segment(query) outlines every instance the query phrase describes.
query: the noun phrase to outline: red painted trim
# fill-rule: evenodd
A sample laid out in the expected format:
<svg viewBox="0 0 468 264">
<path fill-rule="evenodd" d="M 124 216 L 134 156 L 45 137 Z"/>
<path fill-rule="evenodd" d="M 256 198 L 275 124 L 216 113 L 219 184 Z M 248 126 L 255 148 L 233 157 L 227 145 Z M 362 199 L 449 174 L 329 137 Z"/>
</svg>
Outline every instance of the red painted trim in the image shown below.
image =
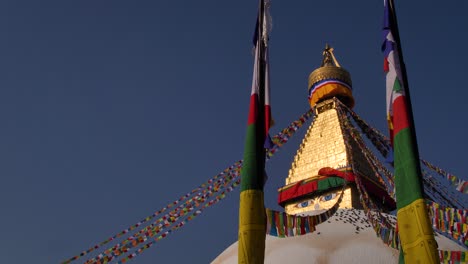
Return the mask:
<svg viewBox="0 0 468 264">
<path fill-rule="evenodd" d="M 319 175 L 328 176 L 336 176 L 345 179 L 346 181 L 353 182 L 355 181 L 355 176 L 353 172 L 349 172 L 337 170 L 329 167 L 323 167 L 325 168 L 321 168 L 318 172 Z"/>
<path fill-rule="evenodd" d="M 353 182 L 355 181 L 355 177 L 354 173 L 350 172 L 345 172 L 337 170 L 332 168 L 327 167 L 319 170 L 319 175 L 322 176 L 311 181 L 306 179 L 290 185 L 288 188 L 279 191 L 278 198 L 278 203 L 280 205 L 289 200 L 306 195 L 315 191 L 318 189 L 318 182 L 325 179 L 329 177 L 339 177 L 345 179 L 346 181 Z"/>
<path fill-rule="evenodd" d="M 278 204 L 284 206 L 284 203 L 292 199 L 298 198 L 305 195 L 309 194 L 317 190 L 319 181 L 329 177 L 339 177 L 344 179 L 350 182 L 354 182 L 356 177 L 354 173 L 350 172 L 341 171 L 328 167 L 326 167 L 319 170 L 319 175 L 324 176 L 318 179 L 310 181 L 306 180 L 302 180 L 294 184 L 291 184 L 287 189 L 283 189 L 279 191 L 278 198 Z M 396 208 L 396 203 L 384 189 L 365 177 L 361 177 L 362 183 L 367 191 L 377 197 L 381 197 L 379 201 L 381 203 L 383 199 L 387 205 L 391 208 Z"/>
<path fill-rule="evenodd" d="M 308 194 L 314 192 L 318 187 L 318 181 L 312 181 L 304 184 L 304 180 L 302 180 L 296 183 L 292 187 L 287 189 L 280 192 L 279 191 L 278 200 L 278 204 L 281 204 L 288 200 Z"/>
</svg>

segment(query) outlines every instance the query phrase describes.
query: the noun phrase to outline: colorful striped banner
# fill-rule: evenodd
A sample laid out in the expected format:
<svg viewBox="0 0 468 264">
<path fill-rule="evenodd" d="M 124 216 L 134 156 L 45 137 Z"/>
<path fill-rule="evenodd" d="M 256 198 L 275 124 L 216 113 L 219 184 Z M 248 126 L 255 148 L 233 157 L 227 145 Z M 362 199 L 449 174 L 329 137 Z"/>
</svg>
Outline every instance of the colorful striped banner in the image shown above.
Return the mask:
<svg viewBox="0 0 468 264">
<path fill-rule="evenodd" d="M 439 251 L 439 253 L 440 263 L 449 264 L 455 264 L 468 263 L 468 251 Z"/>
<path fill-rule="evenodd" d="M 432 222 L 433 228 L 438 231 L 446 234 L 456 241 L 463 245 L 468 247 L 468 211 L 466 210 L 447 207 L 438 204 L 434 202 L 428 202 L 428 207 Z"/>
</svg>

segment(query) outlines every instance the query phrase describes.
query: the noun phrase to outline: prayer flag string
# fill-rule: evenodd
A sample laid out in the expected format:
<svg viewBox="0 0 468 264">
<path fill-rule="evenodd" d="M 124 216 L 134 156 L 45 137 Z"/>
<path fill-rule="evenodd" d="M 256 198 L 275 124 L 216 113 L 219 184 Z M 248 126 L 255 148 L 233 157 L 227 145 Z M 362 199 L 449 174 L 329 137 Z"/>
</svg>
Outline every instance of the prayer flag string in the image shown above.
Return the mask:
<svg viewBox="0 0 468 264">
<path fill-rule="evenodd" d="M 353 119 L 360 128 L 361 130 L 381 154 L 386 158 L 393 158 L 388 156 L 391 152 L 391 144 L 389 139 L 379 131 L 368 124 L 361 118 L 351 109 L 350 109 L 345 105 L 338 101 L 338 104 L 348 113 L 353 117 Z M 459 192 L 464 194 L 468 194 L 468 181 L 459 178 L 452 174 L 447 172 L 423 159 L 421 159 L 421 162 L 430 169 L 436 172 L 441 176 L 448 180 L 451 185 Z"/>
<path fill-rule="evenodd" d="M 102 242 L 63 262 L 69 263 L 111 242 L 116 242 L 122 237 L 135 233 L 85 263 L 106 263 L 110 261 L 118 261 L 118 263 L 125 263 L 170 234 L 201 214 L 203 210 L 217 203 L 221 200 L 239 184 L 242 161 L 238 161 L 214 177 L 160 210 Z M 365 144 L 359 133 L 350 121 L 346 113 L 350 115 L 363 134 L 367 137 L 384 158 L 391 154 L 390 141 L 382 133 L 370 126 L 354 112 L 336 100 L 338 112 L 343 121 L 342 128 L 346 137 L 352 138 L 370 165 L 377 179 L 384 185 L 393 198 L 394 190 L 393 175 L 380 161 Z M 286 237 L 300 235 L 313 232 L 317 224 L 321 223 L 333 215 L 336 211 L 341 200 L 343 193 L 338 202 L 329 210 L 316 217 L 305 217 L 293 216 L 267 209 L 268 223 L 268 234 L 280 237 Z M 447 234 L 461 244 L 467 245 L 468 224 L 466 220 L 466 210 L 456 209 L 433 202 L 429 207 L 431 211 L 434 229 Z M 388 245 L 398 248 L 398 236 L 392 216 L 387 217 L 382 214 L 380 210 L 369 198 L 358 176 L 356 182 L 362 203 L 368 218 L 379 237 Z M 304 123 L 314 115 L 314 109 L 310 109 L 297 120 L 292 123 L 272 138 L 273 146 L 267 150 L 267 161 L 287 142 Z M 468 190 L 468 183 L 421 159 L 425 166 L 448 180 L 457 191 L 466 194 Z M 424 183 L 428 192 L 442 202 L 448 198 L 434 190 L 442 190 L 441 184 L 429 175 L 425 174 Z M 441 262 L 445 263 L 449 260 L 466 259 L 466 252 L 450 251 L 439 251 Z M 158 215 L 164 215 L 145 227 L 143 226 Z M 139 246 L 143 243 L 147 243 L 134 251 Z M 134 252 L 124 257 L 130 251 Z M 351 145 L 346 147 L 351 150 Z M 354 174 L 359 175 L 358 171 Z"/>
<path fill-rule="evenodd" d="M 223 177 L 233 171 L 241 167 L 242 161 L 237 161 L 232 165 L 224 170 L 220 173 L 199 186 L 188 193 L 182 196 L 178 199 L 157 211 L 153 214 L 144 218 L 137 223 L 123 230 L 115 235 L 100 243 L 82 252 L 78 255 L 71 258 L 61 263 L 65 264 L 69 263 L 103 246 L 116 239 L 125 235 L 141 226 L 149 221 L 155 217 L 161 214 L 171 208 L 180 204 L 183 204 L 184 201 L 198 192 L 211 186 L 218 178 Z"/>
<path fill-rule="evenodd" d="M 91 261 L 109 258 L 108 256 L 117 257 L 128 251 L 131 248 L 142 242 L 147 241 L 146 236 L 154 236 L 164 230 L 176 225 L 179 220 L 184 217 L 203 203 L 209 198 L 215 195 L 219 191 L 230 183 L 233 178 L 238 178 L 240 171 L 240 166 L 226 174 L 227 180 L 224 184 L 223 179 L 219 179 L 214 186 L 208 186 L 208 188 L 199 193 L 193 198 L 190 199 L 162 217 L 158 219 L 153 223 L 127 238 L 125 240 L 106 250 L 95 258 L 88 261 L 90 263 L 95 263 Z"/>
<path fill-rule="evenodd" d="M 426 166 L 440 175 L 444 177 L 449 181 L 451 185 L 455 187 L 456 190 L 464 194 L 468 194 L 468 182 L 464 180 L 460 179 L 453 175 L 441 169 L 425 160 L 421 159 L 421 162 Z"/>
<path fill-rule="evenodd" d="M 395 224 L 390 217 L 383 215 L 379 206 L 376 206 L 372 199 L 369 196 L 361 181 L 361 176 L 354 166 L 353 146 L 351 143 L 351 139 L 355 141 L 355 143 L 359 145 L 360 138 L 358 134 L 353 134 L 354 129 L 350 129 L 352 126 L 342 107 L 338 106 L 337 111 L 340 117 L 343 134 L 347 148 L 348 156 L 355 175 L 355 180 L 357 189 L 360 195 L 359 196 L 360 200 L 368 219 L 377 235 L 381 238 L 384 243 L 394 248 L 398 248 L 399 241 L 394 228 L 393 227 Z M 372 162 L 370 162 L 372 169 L 378 179 L 382 176 L 375 170 Z"/>
<path fill-rule="evenodd" d="M 367 146 L 362 139 L 359 133 L 350 121 L 345 111 L 344 105 L 338 102 L 336 109 L 341 121 L 341 125 L 343 126 L 344 135 L 353 140 L 357 145 L 359 149 L 364 156 L 370 166 L 370 168 L 374 174 L 375 178 L 385 187 L 388 194 L 395 200 L 395 188 L 393 179 L 392 174 L 380 161 Z M 352 145 L 350 144 L 351 140 L 345 140 L 345 144 L 347 144 L 347 149 L 352 149 Z M 357 173 L 363 173 L 358 170 Z M 350 151 L 350 157 L 352 154 Z M 339 102 L 338 100 L 335 101 Z"/>
<path fill-rule="evenodd" d="M 122 247 L 123 244 L 127 246 L 124 250 L 128 251 L 130 245 L 137 245 L 136 241 L 142 241 L 141 234 L 148 233 L 148 230 L 159 230 L 154 226 L 159 223 L 158 227 L 171 227 L 170 223 L 177 220 L 177 212 L 181 211 L 185 212 L 192 211 L 184 207 L 184 205 L 193 203 L 198 206 L 205 201 L 206 197 L 200 194 L 207 193 L 209 189 L 220 190 L 220 183 L 226 186 L 234 179 L 238 180 L 240 169 L 242 165 L 242 161 L 238 161 L 214 177 L 172 203 L 151 215 L 141 220 L 137 223 L 123 230 L 117 234 L 69 259 L 61 263 L 66 264 L 78 259 L 109 243 L 114 241 L 141 227 L 155 217 L 172 208 L 177 207 L 167 214 L 157 220 L 151 225 L 144 228 L 132 236 L 126 239 L 122 242 L 105 251 L 109 253 L 112 250 Z M 302 127 L 305 122 L 313 116 L 313 109 L 309 109 L 306 113 L 301 116 L 298 120 L 294 121 L 287 127 L 273 137 L 273 147 L 267 151 L 267 159 L 270 159 L 279 149 L 283 145 L 288 141 L 290 137 L 294 135 L 297 130 Z M 225 197 L 224 193 L 206 204 L 211 205 Z M 98 264 L 100 260 L 104 258 L 104 254 L 100 253 L 94 260 Z M 167 234 L 160 235 L 154 242 L 167 236 Z M 237 186 L 238 183 L 227 187 L 228 190 Z M 176 225 L 179 227 L 185 225 L 180 223 Z M 166 223 L 161 226 L 160 222 Z M 165 232 L 172 232 L 170 230 Z M 145 249 L 138 249 L 142 251 Z M 132 258 L 131 255 L 128 259 Z M 194 217 L 197 215 L 191 215 Z"/>
<path fill-rule="evenodd" d="M 376 148 L 386 159 L 391 152 L 391 145 L 390 140 L 386 137 L 379 131 L 368 124 L 361 118 L 351 109 L 339 101 L 337 100 L 340 107 L 348 113 L 349 113 L 361 130 Z"/>
<path fill-rule="evenodd" d="M 468 237 L 468 220 L 467 216 L 468 212 L 465 210 L 442 206 L 429 200 L 428 206 L 434 230 L 440 232 L 447 234 L 453 240 L 465 246 L 468 246 L 467 235 Z M 359 174 L 357 173 L 356 182 L 357 188 L 360 194 L 360 200 L 375 231 L 385 244 L 397 249 L 399 248 L 399 239 L 394 216 L 390 216 L 386 217 L 382 214 L 381 209 L 373 204 L 360 180 Z M 341 114 L 341 119 L 345 128 L 344 137 L 350 137 L 357 143 L 361 151 L 369 150 L 361 146 L 359 135 L 355 135 L 355 130 L 351 126 L 344 113 L 338 109 L 339 114 Z M 442 262 L 452 257 L 456 260 L 462 259 L 459 254 L 466 254 L 459 251 L 444 251 L 442 250 L 438 252 Z M 426 175 L 424 184 L 433 184 L 434 179 L 431 181 Z M 345 140 L 348 148 L 352 148 L 349 140 Z"/>
<path fill-rule="evenodd" d="M 449 207 L 453 207 L 466 208 L 467 206 L 467 201 L 462 201 L 467 199 L 464 199 L 463 194 L 457 192 L 452 188 L 448 189 L 446 184 L 444 185 L 430 173 L 426 169 L 422 169 L 423 177 L 424 181 L 423 182 L 425 189 L 424 189 L 426 193 L 431 194 L 435 197 L 434 201 Z"/>
<path fill-rule="evenodd" d="M 431 201 L 432 202 L 428 202 L 428 207 L 432 222 L 433 228 L 438 231 L 448 235 L 454 240 L 465 246 L 468 246 L 468 210 L 464 209 L 459 209 L 448 207 L 443 206 Z"/>
<path fill-rule="evenodd" d="M 304 123 L 314 115 L 314 109 L 310 109 L 305 113 L 300 117 L 300 118 L 295 121 L 294 121 L 287 127 L 280 132 L 272 138 L 273 146 L 272 148 L 267 151 L 266 156 L 267 160 L 271 158 L 289 139 L 298 129 L 302 127 Z"/>
<path fill-rule="evenodd" d="M 164 229 L 175 225 L 178 220 L 182 217 L 186 216 L 188 213 L 192 212 L 195 208 L 193 204 L 188 204 L 182 211 L 178 213 L 170 213 L 162 218 L 164 222 L 156 226 L 156 224 L 161 219 L 159 219 L 154 223 L 150 226 L 145 228 L 143 233 L 141 230 L 138 234 L 132 236 L 126 240 L 109 249 L 106 250 L 95 258 L 90 260 L 86 263 L 98 263 L 102 260 L 103 261 L 109 261 L 116 258 L 120 256 L 124 253 L 129 251 L 130 249 L 147 240 L 147 236 L 154 236 L 160 232 Z M 207 194 L 205 194 L 197 199 L 197 203 L 204 203 L 206 200 Z M 211 197 L 213 192 L 207 192 Z M 167 235 L 163 234 L 163 238 Z"/>
<path fill-rule="evenodd" d="M 466 251 L 447 251 L 439 250 L 439 254 L 440 262 L 444 264 L 453 264 L 468 263 L 468 252 Z"/>
<path fill-rule="evenodd" d="M 148 236 L 146 234 L 139 239 L 138 243 L 132 244 L 132 247 L 135 247 L 142 243 L 150 240 L 151 237 L 152 241 L 151 241 L 142 246 L 134 252 L 129 254 L 116 263 L 124 263 L 140 254 L 145 250 L 149 248 L 157 242 L 162 239 L 166 237 L 174 231 L 184 226 L 187 222 L 192 220 L 203 212 L 203 210 L 217 203 L 224 198 L 225 198 L 226 194 L 230 192 L 236 188 L 240 183 L 240 179 L 236 181 L 224 191 L 215 198 L 214 200 L 208 201 L 201 207 L 197 208 L 193 208 L 189 211 L 196 211 L 183 220 L 174 225 L 168 230 L 158 236 L 155 235 L 159 232 L 155 229 L 151 230 Z M 123 254 L 129 251 L 128 249 L 124 249 L 120 252 Z M 108 261 L 114 260 L 117 256 L 112 256 Z M 93 263 L 100 263 L 98 262 L 90 262 Z"/>
</svg>

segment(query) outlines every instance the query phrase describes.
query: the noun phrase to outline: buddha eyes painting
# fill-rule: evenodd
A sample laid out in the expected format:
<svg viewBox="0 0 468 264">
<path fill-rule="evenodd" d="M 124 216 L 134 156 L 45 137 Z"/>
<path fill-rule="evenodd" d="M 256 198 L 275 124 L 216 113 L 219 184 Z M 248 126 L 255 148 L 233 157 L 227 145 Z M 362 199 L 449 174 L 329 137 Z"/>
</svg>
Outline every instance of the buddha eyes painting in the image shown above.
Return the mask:
<svg viewBox="0 0 468 264">
<path fill-rule="evenodd" d="M 309 201 L 305 201 L 297 204 L 296 207 L 300 208 L 304 208 L 308 206 L 310 204 L 308 203 L 313 203 L 313 201 L 311 200 L 307 200 Z"/>
<path fill-rule="evenodd" d="M 328 209 L 332 207 L 336 202 L 339 196 L 339 191 L 328 193 L 327 193 L 311 199 L 305 200 L 300 202 L 295 205 L 296 208 L 305 208 L 309 207 L 310 209 L 317 210 Z"/>
<path fill-rule="evenodd" d="M 335 198 L 336 196 L 337 198 L 337 193 L 329 193 L 331 194 L 324 195 L 320 197 L 320 201 L 323 202 L 329 201 Z"/>
</svg>

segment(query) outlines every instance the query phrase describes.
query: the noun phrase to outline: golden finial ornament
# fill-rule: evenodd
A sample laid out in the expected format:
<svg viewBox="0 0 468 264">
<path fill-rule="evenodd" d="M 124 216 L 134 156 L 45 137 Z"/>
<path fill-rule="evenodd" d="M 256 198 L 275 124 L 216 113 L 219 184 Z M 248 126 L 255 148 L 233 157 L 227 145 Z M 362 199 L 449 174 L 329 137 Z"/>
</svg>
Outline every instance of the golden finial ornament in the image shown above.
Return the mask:
<svg viewBox="0 0 468 264">
<path fill-rule="evenodd" d="M 351 108 L 354 106 L 354 99 L 352 95 L 352 84 L 351 77 L 348 71 L 341 67 L 333 53 L 334 49 L 326 43 L 323 53 L 323 59 L 320 67 L 312 72 L 309 77 L 309 85 L 308 89 L 309 93 L 309 102 L 312 108 L 318 103 L 331 98 L 336 97 L 346 105 Z"/>
</svg>

